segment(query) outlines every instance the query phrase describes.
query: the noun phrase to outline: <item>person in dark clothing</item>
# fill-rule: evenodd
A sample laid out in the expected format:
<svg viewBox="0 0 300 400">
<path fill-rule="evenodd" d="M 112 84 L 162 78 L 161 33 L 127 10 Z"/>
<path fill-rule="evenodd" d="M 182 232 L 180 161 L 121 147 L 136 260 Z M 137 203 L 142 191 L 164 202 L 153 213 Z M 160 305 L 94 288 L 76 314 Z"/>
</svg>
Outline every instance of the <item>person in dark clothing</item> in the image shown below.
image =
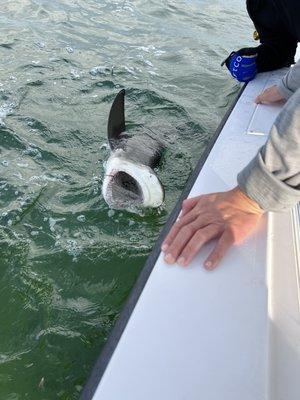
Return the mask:
<svg viewBox="0 0 300 400">
<path fill-rule="evenodd" d="M 258 47 L 252 47 L 244 48 L 230 54 L 225 62 L 232 75 L 240 81 L 248 81 L 254 78 L 257 72 L 266 72 L 284 67 L 288 67 L 295 62 L 294 57 L 296 52 L 297 44 L 300 40 L 300 0 L 247 0 L 247 11 L 254 24 L 261 43 Z M 253 58 L 254 63 L 250 65 L 244 64 L 244 60 L 249 58 Z M 245 70 L 251 73 L 246 73 L 247 79 L 243 79 Z M 243 58 L 241 62 L 236 61 L 236 57 Z"/>
</svg>

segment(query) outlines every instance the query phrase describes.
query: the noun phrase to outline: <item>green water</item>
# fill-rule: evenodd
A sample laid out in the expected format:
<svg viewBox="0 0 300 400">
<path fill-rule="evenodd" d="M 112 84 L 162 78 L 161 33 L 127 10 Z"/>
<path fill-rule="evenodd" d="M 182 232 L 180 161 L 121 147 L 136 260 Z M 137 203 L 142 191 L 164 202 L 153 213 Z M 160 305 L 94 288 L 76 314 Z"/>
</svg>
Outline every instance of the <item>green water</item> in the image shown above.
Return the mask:
<svg viewBox="0 0 300 400">
<path fill-rule="evenodd" d="M 124 0 L 0 0 L 0 194 L 0 400 L 78 399 L 80 391 L 153 245 L 190 173 L 239 88 L 219 65 L 229 50 L 251 43 L 251 25 L 244 9 L 244 1 Z M 108 112 L 115 93 L 124 86 L 127 90 L 126 115 L 131 128 L 142 123 L 164 137 L 169 147 L 157 172 L 166 190 L 165 203 L 161 209 L 137 215 L 109 210 L 102 197 L 103 164 L 109 153 L 106 145 L 106 128 Z"/>
</svg>

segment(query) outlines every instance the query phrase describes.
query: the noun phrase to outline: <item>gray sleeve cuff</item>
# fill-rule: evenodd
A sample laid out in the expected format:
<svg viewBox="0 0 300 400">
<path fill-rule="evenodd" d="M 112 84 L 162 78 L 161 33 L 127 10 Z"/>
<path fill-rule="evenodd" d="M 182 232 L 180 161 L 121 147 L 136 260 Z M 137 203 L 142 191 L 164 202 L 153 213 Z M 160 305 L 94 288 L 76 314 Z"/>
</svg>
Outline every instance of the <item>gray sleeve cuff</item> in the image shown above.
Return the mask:
<svg viewBox="0 0 300 400">
<path fill-rule="evenodd" d="M 281 83 L 277 84 L 277 88 L 279 92 L 285 99 L 289 99 L 294 93 L 294 91 L 290 90 L 285 84 L 284 78 L 279 82 Z"/>
<path fill-rule="evenodd" d="M 238 186 L 244 193 L 258 204 L 264 211 L 281 211 L 293 207 L 300 199 L 300 190 L 294 189 L 277 179 L 276 176 L 268 171 L 259 152 L 256 156 L 238 175 Z"/>
<path fill-rule="evenodd" d="M 285 99 L 289 99 L 300 87 L 300 59 L 294 66 L 290 67 L 285 75 L 281 80 L 277 86 L 278 89 L 280 93 Z"/>
</svg>

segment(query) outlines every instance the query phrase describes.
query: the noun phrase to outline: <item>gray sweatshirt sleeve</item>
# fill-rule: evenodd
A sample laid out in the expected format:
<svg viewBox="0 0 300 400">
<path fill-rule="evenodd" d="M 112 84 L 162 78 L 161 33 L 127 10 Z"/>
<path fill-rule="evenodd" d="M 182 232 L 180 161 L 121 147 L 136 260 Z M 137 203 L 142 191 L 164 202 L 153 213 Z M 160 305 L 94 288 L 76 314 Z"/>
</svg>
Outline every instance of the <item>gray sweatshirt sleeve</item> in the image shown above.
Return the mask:
<svg viewBox="0 0 300 400">
<path fill-rule="evenodd" d="M 264 146 L 259 151 L 255 158 L 238 174 L 238 184 L 241 190 L 252 199 L 258 203 L 263 210 L 268 211 L 279 211 L 290 208 L 300 201 L 300 88 L 288 101 L 277 118 L 271 130 L 269 138 Z"/>
<path fill-rule="evenodd" d="M 294 66 L 290 68 L 286 75 L 285 75 L 277 86 L 278 89 L 280 93 L 285 99 L 289 99 L 300 87 L 300 59 Z"/>
</svg>

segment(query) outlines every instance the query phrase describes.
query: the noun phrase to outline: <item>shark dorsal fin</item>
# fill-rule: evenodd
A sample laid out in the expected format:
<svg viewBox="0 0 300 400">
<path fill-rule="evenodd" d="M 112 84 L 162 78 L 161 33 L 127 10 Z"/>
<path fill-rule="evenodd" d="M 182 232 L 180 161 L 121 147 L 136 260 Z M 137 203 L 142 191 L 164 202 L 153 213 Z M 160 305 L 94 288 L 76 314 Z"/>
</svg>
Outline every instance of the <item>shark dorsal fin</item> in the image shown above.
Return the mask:
<svg viewBox="0 0 300 400">
<path fill-rule="evenodd" d="M 115 98 L 110 111 L 108 122 L 108 129 L 107 127 L 108 135 L 108 139 L 111 150 L 116 147 L 116 143 L 121 133 L 125 131 L 125 114 L 124 109 L 125 89 L 122 89 Z"/>
</svg>

